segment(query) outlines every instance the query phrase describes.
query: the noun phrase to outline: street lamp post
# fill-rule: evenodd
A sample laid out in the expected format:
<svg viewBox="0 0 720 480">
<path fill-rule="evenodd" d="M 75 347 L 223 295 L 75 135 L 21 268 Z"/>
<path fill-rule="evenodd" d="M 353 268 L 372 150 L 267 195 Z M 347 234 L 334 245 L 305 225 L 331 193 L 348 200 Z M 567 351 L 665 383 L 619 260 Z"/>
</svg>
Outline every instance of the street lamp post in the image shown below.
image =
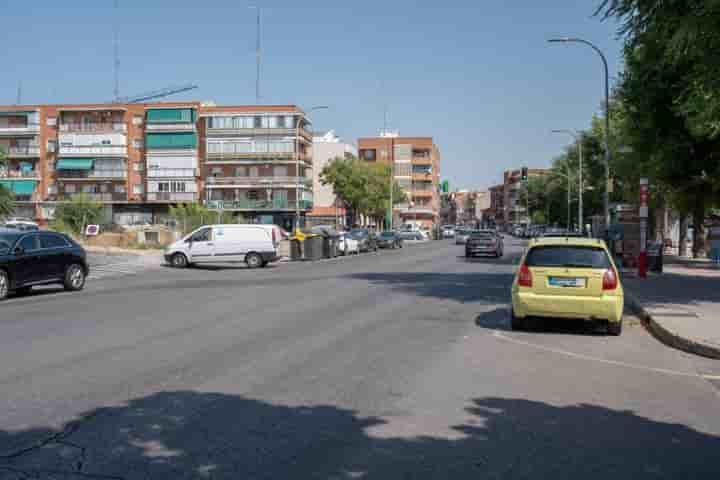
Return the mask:
<svg viewBox="0 0 720 480">
<path fill-rule="evenodd" d="M 557 130 L 552 130 L 553 133 L 567 133 L 573 137 L 578 147 L 579 163 L 579 178 L 578 183 L 579 187 L 578 224 L 579 231 L 582 233 L 583 229 L 583 161 L 582 138 L 582 134 L 566 129 L 561 129 Z M 568 189 L 568 201 L 569 205 L 568 207 L 570 210 L 570 193 Z M 567 182 L 570 182 L 569 177 Z"/>
<path fill-rule="evenodd" d="M 605 181 L 604 204 L 604 212 L 606 228 L 609 228 L 610 221 L 609 200 L 610 167 L 611 159 L 609 140 L 610 131 L 609 90 L 609 75 L 607 59 L 601 50 L 591 42 L 580 38 L 567 37 L 549 39 L 548 42 L 557 43 L 579 43 L 584 44 L 592 48 L 600 57 L 604 68 L 605 84 L 605 136 L 604 140 L 605 146 Z"/>
<path fill-rule="evenodd" d="M 295 230 L 299 230 L 300 218 L 300 158 L 299 144 L 300 132 L 300 125 L 305 115 L 299 114 L 298 113 L 295 128 L 296 132 L 295 139 L 295 150 L 296 182 L 295 205 Z M 328 109 L 329 107 L 325 105 L 320 105 L 318 106 L 314 106 L 308 109 L 308 113 L 317 110 L 324 109 Z"/>
</svg>

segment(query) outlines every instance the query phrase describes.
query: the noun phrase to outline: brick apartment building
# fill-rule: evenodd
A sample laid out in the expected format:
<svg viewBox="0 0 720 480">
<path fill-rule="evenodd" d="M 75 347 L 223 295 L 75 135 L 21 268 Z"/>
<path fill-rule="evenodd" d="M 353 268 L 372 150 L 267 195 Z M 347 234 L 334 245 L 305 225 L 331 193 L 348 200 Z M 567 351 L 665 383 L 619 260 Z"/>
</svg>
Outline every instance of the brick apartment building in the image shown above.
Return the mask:
<svg viewBox="0 0 720 480">
<path fill-rule="evenodd" d="M 492 186 L 488 189 L 490 200 L 488 208 L 483 211 L 483 216 L 487 223 L 501 228 L 504 224 L 504 184 Z"/>
<path fill-rule="evenodd" d="M 401 137 L 395 133 L 384 132 L 380 137 L 359 138 L 358 143 L 359 158 L 366 161 L 378 161 L 392 166 L 395 179 L 408 195 L 408 202 L 395 205 L 393 210 L 394 224 L 413 222 L 430 228 L 439 221 L 440 205 L 440 198 L 438 190 L 440 174 L 440 152 L 432 137 Z"/>
<path fill-rule="evenodd" d="M 7 165 L 0 170 L 0 183 L 15 193 L 17 215 L 33 218 L 43 223 L 52 218 L 56 205 L 82 193 L 105 205 L 106 221 L 122 224 L 159 222 L 167 213 L 170 204 L 202 201 L 211 208 L 240 213 L 250 220 L 276 223 L 291 229 L 297 204 L 302 215 L 312 208 L 311 151 L 312 138 L 304 112 L 295 106 L 253 106 L 221 107 L 193 102 L 168 103 L 11 106 L 0 106 L 0 147 L 6 152 Z"/>
<path fill-rule="evenodd" d="M 504 182 L 503 186 L 504 202 L 504 215 L 503 222 L 506 229 L 513 225 L 530 222 L 526 206 L 521 201 L 521 192 L 524 187 L 521 180 L 521 169 L 509 170 L 504 172 Z M 551 172 L 549 169 L 528 169 L 528 178 L 549 176 Z"/>
</svg>

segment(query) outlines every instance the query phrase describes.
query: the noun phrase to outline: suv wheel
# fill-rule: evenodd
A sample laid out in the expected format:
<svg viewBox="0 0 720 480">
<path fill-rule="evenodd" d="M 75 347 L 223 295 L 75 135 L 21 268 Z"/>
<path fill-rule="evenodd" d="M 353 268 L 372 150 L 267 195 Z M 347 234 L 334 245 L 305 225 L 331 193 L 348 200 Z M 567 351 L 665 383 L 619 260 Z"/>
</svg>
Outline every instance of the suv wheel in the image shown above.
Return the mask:
<svg viewBox="0 0 720 480">
<path fill-rule="evenodd" d="M 8 296 L 9 292 L 9 279 L 7 273 L 3 270 L 0 269 L 0 300 L 4 300 Z"/>
<path fill-rule="evenodd" d="M 71 264 L 66 270 L 63 284 L 66 290 L 71 291 L 78 291 L 83 289 L 85 284 L 86 279 L 85 274 L 83 267 L 79 264 Z"/>
</svg>

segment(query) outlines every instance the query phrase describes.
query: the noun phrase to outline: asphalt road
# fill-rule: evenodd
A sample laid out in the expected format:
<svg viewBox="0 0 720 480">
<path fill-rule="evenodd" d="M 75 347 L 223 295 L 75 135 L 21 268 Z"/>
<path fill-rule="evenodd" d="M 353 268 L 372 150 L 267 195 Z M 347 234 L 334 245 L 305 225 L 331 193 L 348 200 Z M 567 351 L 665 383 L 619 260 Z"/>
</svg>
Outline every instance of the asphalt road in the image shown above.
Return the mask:
<svg viewBox="0 0 720 480">
<path fill-rule="evenodd" d="M 53 289 L 0 304 L 0 478 L 248 479 L 469 478 L 720 478 L 720 363 L 688 356 L 659 344 L 638 325 L 627 326 L 621 337 L 608 337 L 589 327 L 550 322 L 537 331 L 509 331 L 509 287 L 520 246 L 507 242 L 505 259 L 464 260 L 461 247 L 448 242 L 433 242 L 396 251 L 311 264 L 285 264 L 254 271 L 239 267 L 184 270 L 163 268 L 90 282 L 85 291 L 70 295 Z"/>
</svg>

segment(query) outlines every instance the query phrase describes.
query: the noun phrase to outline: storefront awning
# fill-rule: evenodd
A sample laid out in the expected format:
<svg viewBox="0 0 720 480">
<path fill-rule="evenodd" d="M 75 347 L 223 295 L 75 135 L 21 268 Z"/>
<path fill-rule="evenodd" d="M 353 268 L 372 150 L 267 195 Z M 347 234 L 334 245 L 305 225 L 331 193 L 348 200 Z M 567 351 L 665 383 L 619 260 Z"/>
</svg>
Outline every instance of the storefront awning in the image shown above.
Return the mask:
<svg viewBox="0 0 720 480">
<path fill-rule="evenodd" d="M 0 180 L 0 185 L 11 191 L 16 194 L 21 195 L 30 195 L 34 192 L 37 181 L 35 180 Z"/>
<path fill-rule="evenodd" d="M 58 160 L 56 167 L 57 170 L 91 170 L 93 167 L 94 159 L 78 158 L 65 158 Z"/>
</svg>

